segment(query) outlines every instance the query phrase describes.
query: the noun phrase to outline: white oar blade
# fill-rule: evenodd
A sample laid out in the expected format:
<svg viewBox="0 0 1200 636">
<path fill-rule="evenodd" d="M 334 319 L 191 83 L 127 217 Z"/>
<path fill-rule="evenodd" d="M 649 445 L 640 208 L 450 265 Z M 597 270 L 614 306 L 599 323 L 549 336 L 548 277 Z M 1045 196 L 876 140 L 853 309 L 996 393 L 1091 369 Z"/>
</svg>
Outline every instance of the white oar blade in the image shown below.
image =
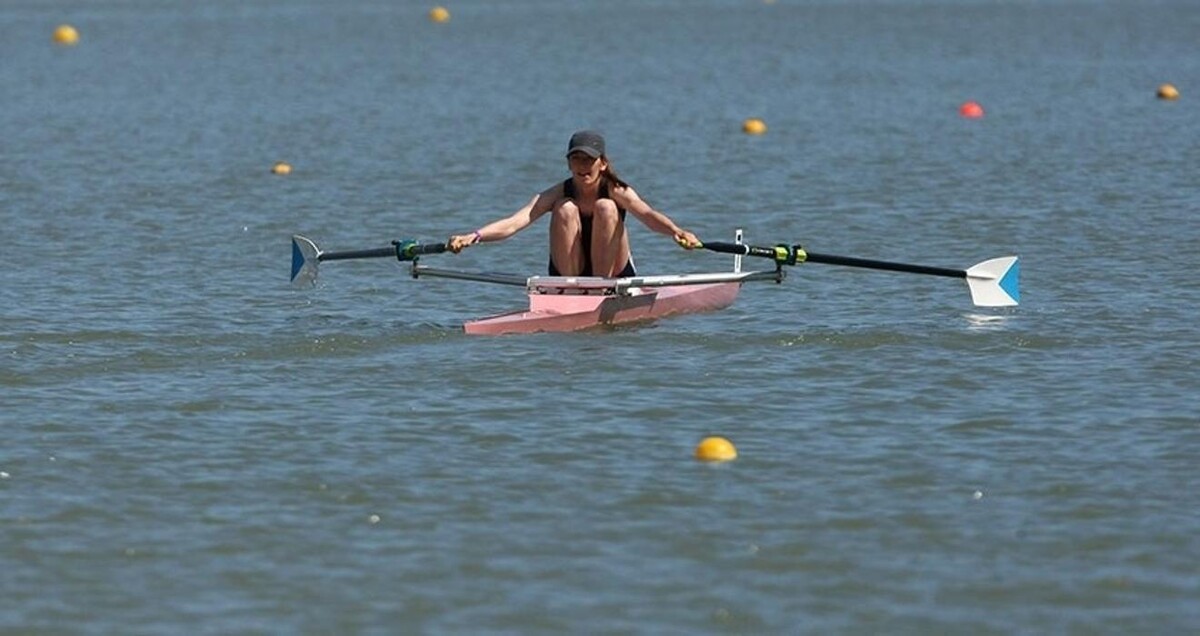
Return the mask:
<svg viewBox="0 0 1200 636">
<path fill-rule="evenodd" d="M 292 235 L 292 259 L 291 282 L 296 287 L 310 287 L 314 285 L 317 277 L 320 251 L 312 240 L 299 235 Z"/>
<path fill-rule="evenodd" d="M 966 270 L 966 278 L 975 306 L 994 307 L 1015 306 L 1019 304 L 1019 260 L 1017 256 L 1008 256 L 988 260 L 975 265 Z"/>
</svg>

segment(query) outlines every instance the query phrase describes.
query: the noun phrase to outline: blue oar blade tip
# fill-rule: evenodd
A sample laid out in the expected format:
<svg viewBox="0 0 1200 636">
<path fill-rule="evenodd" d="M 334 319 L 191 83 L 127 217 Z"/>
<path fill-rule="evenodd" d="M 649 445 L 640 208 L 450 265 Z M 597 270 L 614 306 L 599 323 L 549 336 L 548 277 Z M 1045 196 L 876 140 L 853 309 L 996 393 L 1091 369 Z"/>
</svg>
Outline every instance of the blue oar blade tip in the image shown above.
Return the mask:
<svg viewBox="0 0 1200 636">
<path fill-rule="evenodd" d="M 1019 281 L 1020 268 L 1019 259 L 1015 257 L 1007 272 L 1002 277 L 999 284 L 1001 288 L 1013 299 L 1014 304 L 1018 304 L 1020 300 Z"/>
<path fill-rule="evenodd" d="M 292 238 L 292 256 L 291 283 L 297 287 L 310 286 L 314 285 L 317 275 L 320 252 L 316 245 L 311 240 L 295 234 Z"/>
<path fill-rule="evenodd" d="M 296 240 L 293 237 L 292 244 L 292 262 L 291 275 L 290 279 L 294 282 L 297 276 L 303 267 L 304 263 L 304 257 Z"/>
<path fill-rule="evenodd" d="M 997 307 L 1015 306 L 1019 304 L 1019 271 L 1018 256 L 1008 256 L 985 261 L 966 270 L 966 278 L 974 304 L 978 306 Z"/>
</svg>

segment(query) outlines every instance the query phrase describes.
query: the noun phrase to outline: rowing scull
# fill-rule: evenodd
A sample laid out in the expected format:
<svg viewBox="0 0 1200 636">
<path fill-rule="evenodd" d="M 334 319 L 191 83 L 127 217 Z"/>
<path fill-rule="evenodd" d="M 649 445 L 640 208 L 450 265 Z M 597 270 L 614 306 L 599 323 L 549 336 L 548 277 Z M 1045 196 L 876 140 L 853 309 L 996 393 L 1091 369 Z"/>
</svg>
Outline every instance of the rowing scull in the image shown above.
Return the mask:
<svg viewBox="0 0 1200 636">
<path fill-rule="evenodd" d="M 536 276 L 521 280 L 516 277 L 434 268 L 413 263 L 413 277 L 438 277 L 525 286 L 530 308 L 468 321 L 463 326 L 467 334 L 490 335 L 521 333 L 577 331 L 603 325 L 614 325 L 652 320 L 674 315 L 715 311 L 733 304 L 744 282 L 759 280 L 783 281 L 784 271 L 736 272 L 629 277 L 625 278 Z"/>
</svg>

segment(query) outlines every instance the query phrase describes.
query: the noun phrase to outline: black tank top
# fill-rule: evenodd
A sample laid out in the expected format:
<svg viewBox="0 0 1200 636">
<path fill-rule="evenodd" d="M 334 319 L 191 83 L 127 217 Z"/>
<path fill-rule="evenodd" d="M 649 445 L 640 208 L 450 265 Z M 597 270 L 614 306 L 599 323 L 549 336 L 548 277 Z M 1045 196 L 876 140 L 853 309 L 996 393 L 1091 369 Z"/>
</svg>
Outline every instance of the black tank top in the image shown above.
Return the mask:
<svg viewBox="0 0 1200 636">
<path fill-rule="evenodd" d="M 580 214 L 581 230 L 581 240 L 585 263 L 580 276 L 593 276 L 590 248 L 592 227 L 592 219 L 590 215 L 585 216 Z M 563 188 L 564 198 L 576 198 L 576 191 L 573 180 L 569 178 L 564 181 Z M 636 271 L 631 256 L 617 277 L 629 277 L 636 276 Z M 599 198 L 611 198 L 608 179 L 604 179 L 600 187 Z M 555 266 L 551 258 L 548 267 L 548 275 L 553 276 L 562 276 Z M 619 218 L 624 222 L 627 211 L 623 208 L 618 208 Z"/>
</svg>

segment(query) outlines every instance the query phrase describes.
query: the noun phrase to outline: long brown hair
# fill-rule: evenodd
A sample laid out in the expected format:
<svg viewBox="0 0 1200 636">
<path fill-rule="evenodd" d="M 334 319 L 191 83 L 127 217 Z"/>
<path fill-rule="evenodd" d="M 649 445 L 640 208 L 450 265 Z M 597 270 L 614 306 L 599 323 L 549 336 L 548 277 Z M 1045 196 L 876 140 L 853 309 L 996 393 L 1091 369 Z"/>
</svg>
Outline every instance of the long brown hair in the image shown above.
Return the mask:
<svg viewBox="0 0 1200 636">
<path fill-rule="evenodd" d="M 612 167 L 611 162 L 606 155 L 601 155 L 607 165 L 601 176 L 611 184 L 621 188 L 630 188 L 629 184 L 620 177 Z"/>
</svg>

